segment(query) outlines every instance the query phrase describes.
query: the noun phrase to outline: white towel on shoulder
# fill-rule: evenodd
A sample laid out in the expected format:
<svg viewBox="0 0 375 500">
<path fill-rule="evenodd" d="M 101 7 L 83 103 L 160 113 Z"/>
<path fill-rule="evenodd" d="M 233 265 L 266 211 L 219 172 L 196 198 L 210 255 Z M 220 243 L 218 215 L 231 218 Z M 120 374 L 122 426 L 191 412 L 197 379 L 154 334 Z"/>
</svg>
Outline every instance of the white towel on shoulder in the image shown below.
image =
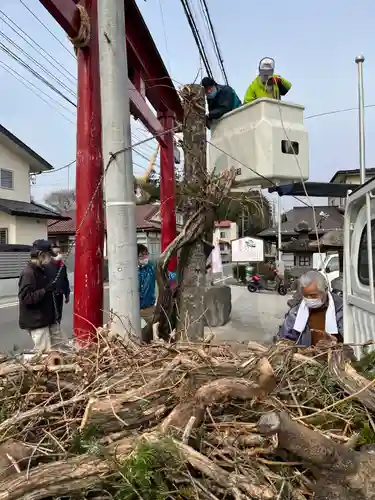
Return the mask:
<svg viewBox="0 0 375 500">
<path fill-rule="evenodd" d="M 336 316 L 335 305 L 331 293 L 328 293 L 328 307 L 326 312 L 325 321 L 325 332 L 328 334 L 338 334 L 338 330 Z M 303 299 L 299 307 L 294 325 L 294 330 L 301 333 L 305 330 L 309 317 L 309 309 L 306 304 Z"/>
</svg>

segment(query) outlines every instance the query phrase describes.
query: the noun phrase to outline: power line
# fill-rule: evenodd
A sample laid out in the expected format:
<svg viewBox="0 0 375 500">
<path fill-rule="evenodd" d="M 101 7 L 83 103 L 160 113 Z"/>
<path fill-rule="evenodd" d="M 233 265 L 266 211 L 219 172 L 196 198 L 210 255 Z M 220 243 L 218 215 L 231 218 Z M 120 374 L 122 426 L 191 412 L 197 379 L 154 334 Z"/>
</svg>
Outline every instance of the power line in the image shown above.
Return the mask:
<svg viewBox="0 0 375 500">
<path fill-rule="evenodd" d="M 159 0 L 159 6 L 162 24 L 164 37 L 166 52 L 167 58 L 168 60 L 169 72 L 172 72 L 171 63 L 171 58 L 170 58 L 168 42 L 167 37 L 166 26 L 164 17 L 164 13 L 162 4 L 162 0 Z"/>
<path fill-rule="evenodd" d="M 358 111 L 358 107 L 353 107 L 351 108 L 346 108 L 335 110 L 333 110 L 326 112 L 319 113 L 307 116 L 305 119 L 310 119 L 318 117 L 325 116 L 342 113 L 352 111 Z M 366 105 L 363 107 L 368 108 L 375 107 L 375 104 L 369 104 L 371 105 Z"/>
<path fill-rule="evenodd" d="M 44 27 L 52 36 L 64 49 L 67 52 L 75 59 L 76 59 L 74 54 L 68 49 L 56 35 L 41 21 L 24 2 L 23 0 L 19 0 L 20 2 L 29 13 L 36 19 L 38 23 Z"/>
<path fill-rule="evenodd" d="M 0 66 L 9 74 L 16 79 L 29 90 L 35 94 L 36 96 L 47 104 L 73 125 L 76 123 L 71 120 L 52 105 L 47 99 L 43 98 L 41 94 L 45 95 L 49 100 L 54 102 L 63 109 L 68 112 L 74 115 L 71 110 L 67 108 L 61 103 L 48 94 L 28 80 L 12 68 L 2 61 L 0 61 Z"/>
<path fill-rule="evenodd" d="M 60 72 L 64 71 L 67 75 L 66 78 L 76 85 L 77 78 L 68 70 L 55 58 L 48 52 L 34 39 L 27 33 L 5 13 L 0 9 L 0 17 L 4 23 L 32 48 L 41 55 L 45 54 L 44 55 L 51 59 L 55 63 L 49 62 L 52 66 Z"/>
<path fill-rule="evenodd" d="M 56 169 L 41 172 L 40 171 L 38 175 L 43 174 L 50 174 L 58 172 L 68 168 L 71 166 L 75 163 L 76 163 L 76 160 L 74 160 L 65 165 Z"/>
<path fill-rule="evenodd" d="M 188 21 L 190 27 L 198 49 L 199 53 L 209 77 L 213 78 L 213 75 L 204 46 L 193 16 L 192 15 L 191 9 L 189 5 L 187 0 L 180 0 L 183 7 L 185 15 Z"/>
<path fill-rule="evenodd" d="M 37 67 L 43 71 L 57 83 L 74 97 L 76 97 L 76 93 L 71 89 L 63 82 L 32 56 L 15 42 L 2 31 L 0 29 L 0 36 L 2 37 L 10 44 L 14 47 L 36 65 Z"/>
<path fill-rule="evenodd" d="M 227 76 L 224 65 L 224 61 L 219 46 L 214 28 L 208 8 L 206 0 L 199 0 L 202 6 L 205 19 L 208 26 L 208 31 L 210 32 L 213 43 L 214 48 L 219 64 L 225 83 L 229 85 Z"/>
<path fill-rule="evenodd" d="M 20 64 L 37 78 L 50 88 L 56 93 L 70 104 L 77 108 L 77 105 L 71 100 L 62 92 L 58 89 L 29 65 L 2 43 L 0 41 L 0 49 L 4 51 L 8 55 Z"/>
</svg>

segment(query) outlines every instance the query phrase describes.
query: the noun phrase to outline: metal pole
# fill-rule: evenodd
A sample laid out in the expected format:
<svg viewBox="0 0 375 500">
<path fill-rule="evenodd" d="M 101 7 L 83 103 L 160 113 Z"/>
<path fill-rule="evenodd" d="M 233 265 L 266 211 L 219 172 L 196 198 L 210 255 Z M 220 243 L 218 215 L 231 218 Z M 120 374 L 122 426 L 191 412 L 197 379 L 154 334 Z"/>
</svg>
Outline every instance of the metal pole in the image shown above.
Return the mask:
<svg viewBox="0 0 375 500">
<path fill-rule="evenodd" d="M 103 155 L 105 168 L 112 157 L 111 163 L 106 173 L 105 182 L 106 216 L 109 274 L 109 297 L 110 309 L 115 314 L 112 328 L 115 333 L 126 337 L 130 331 L 139 335 L 141 330 L 138 279 L 137 248 L 135 214 L 135 199 L 133 185 L 133 177 L 128 80 L 128 72 L 126 47 L 124 2 L 117 0 L 99 0 L 98 9 L 99 46 L 103 141 Z"/>
<path fill-rule="evenodd" d="M 103 204 L 102 187 L 101 183 L 103 169 L 101 143 L 101 121 L 100 98 L 99 65 L 97 34 L 97 0 L 86 0 L 82 3 L 86 8 L 90 18 L 92 40 L 89 47 L 78 50 L 77 58 L 78 62 L 77 137 L 76 168 L 76 230 L 74 280 L 74 332 L 78 342 L 85 343 L 96 338 L 95 327 L 101 326 L 103 321 L 103 255 L 104 233 Z"/>
<path fill-rule="evenodd" d="M 365 135 L 364 112 L 364 94 L 363 71 L 363 64 L 365 59 L 363 55 L 361 55 L 356 57 L 355 61 L 358 68 L 358 95 L 359 129 L 359 149 L 360 171 L 360 180 L 363 185 L 366 181 L 366 169 L 365 146 Z M 375 304 L 374 274 L 373 276 L 373 254 L 372 235 L 371 212 L 371 202 L 370 193 L 366 193 L 366 203 L 367 249 L 368 259 L 369 283 L 371 302 Z"/>
<path fill-rule="evenodd" d="M 277 212 L 278 212 L 277 216 L 278 238 L 278 258 L 279 266 L 282 260 L 282 252 L 281 248 L 282 244 L 281 229 L 281 198 L 282 197 L 278 196 L 278 207 Z"/>
<path fill-rule="evenodd" d="M 365 183 L 366 174 L 365 159 L 365 142 L 364 119 L 364 95 L 363 72 L 363 63 L 365 59 L 363 55 L 361 55 L 356 57 L 355 61 L 357 65 L 358 69 L 358 93 L 359 127 L 359 150 L 360 170 L 360 174 L 361 184 Z"/>
</svg>

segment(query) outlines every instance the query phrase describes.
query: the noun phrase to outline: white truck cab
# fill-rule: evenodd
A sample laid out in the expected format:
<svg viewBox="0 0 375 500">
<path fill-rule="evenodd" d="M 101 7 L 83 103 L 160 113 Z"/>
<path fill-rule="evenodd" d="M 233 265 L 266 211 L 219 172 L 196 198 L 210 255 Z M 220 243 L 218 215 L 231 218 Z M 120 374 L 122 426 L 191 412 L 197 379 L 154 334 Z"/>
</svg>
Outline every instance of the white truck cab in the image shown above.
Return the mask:
<svg viewBox="0 0 375 500">
<path fill-rule="evenodd" d="M 349 195 L 347 199 L 344 226 L 344 287 L 343 291 L 344 307 L 344 343 L 356 344 L 356 356 L 360 355 L 360 345 L 370 341 L 375 341 L 375 303 L 374 268 L 375 220 L 375 179 L 372 179 Z"/>
<path fill-rule="evenodd" d="M 323 265 L 318 269 L 326 278 L 329 284 L 330 289 L 332 289 L 332 281 L 339 277 L 340 272 L 339 271 L 339 258 L 338 253 L 332 253 L 327 255 L 323 262 Z"/>
</svg>

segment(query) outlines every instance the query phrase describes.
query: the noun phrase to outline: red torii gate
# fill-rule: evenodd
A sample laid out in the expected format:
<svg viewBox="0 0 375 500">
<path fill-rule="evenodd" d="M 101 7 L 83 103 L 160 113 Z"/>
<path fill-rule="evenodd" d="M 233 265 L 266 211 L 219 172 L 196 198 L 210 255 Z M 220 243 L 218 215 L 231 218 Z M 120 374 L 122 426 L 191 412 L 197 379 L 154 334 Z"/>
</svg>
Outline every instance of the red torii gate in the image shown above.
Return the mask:
<svg viewBox="0 0 375 500">
<path fill-rule="evenodd" d="M 91 35 L 89 46 L 78 50 L 77 152 L 76 161 L 76 226 L 74 299 L 74 330 L 77 337 L 82 340 L 90 338 L 92 327 L 101 326 L 103 319 L 103 262 L 104 220 L 102 182 L 104 170 L 102 158 L 101 137 L 101 117 L 97 10 L 98 0 L 39 0 L 42 4 L 71 38 L 76 38 L 80 25 L 80 14 L 76 4 L 80 3 L 86 10 L 90 19 Z M 162 251 L 176 237 L 174 158 L 173 133 L 163 131 L 173 129 L 176 119 L 181 122 L 183 112 L 179 97 L 150 33 L 134 0 L 125 0 L 126 41 L 129 73 L 130 110 L 133 116 L 141 120 L 148 130 L 157 137 L 160 144 L 161 160 L 161 177 L 160 186 L 161 208 Z M 146 96 L 158 114 L 156 118 L 146 103 Z M 170 267 L 175 270 L 176 261 Z"/>
</svg>

